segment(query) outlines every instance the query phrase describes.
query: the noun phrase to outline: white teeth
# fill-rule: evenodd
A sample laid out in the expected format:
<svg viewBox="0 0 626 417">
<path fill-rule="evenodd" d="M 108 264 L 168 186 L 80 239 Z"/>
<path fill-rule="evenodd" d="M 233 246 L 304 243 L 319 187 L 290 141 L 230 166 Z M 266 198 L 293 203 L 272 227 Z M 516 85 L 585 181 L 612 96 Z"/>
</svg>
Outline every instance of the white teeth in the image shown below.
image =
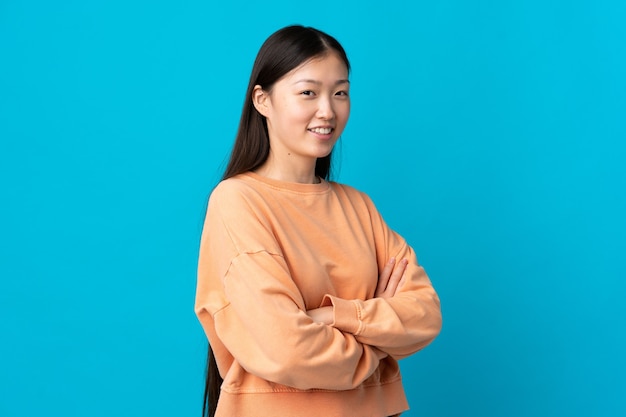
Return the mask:
<svg viewBox="0 0 626 417">
<path fill-rule="evenodd" d="M 309 129 L 313 132 L 320 134 L 330 134 L 332 130 L 332 128 L 312 128 L 314 129 Z"/>
</svg>

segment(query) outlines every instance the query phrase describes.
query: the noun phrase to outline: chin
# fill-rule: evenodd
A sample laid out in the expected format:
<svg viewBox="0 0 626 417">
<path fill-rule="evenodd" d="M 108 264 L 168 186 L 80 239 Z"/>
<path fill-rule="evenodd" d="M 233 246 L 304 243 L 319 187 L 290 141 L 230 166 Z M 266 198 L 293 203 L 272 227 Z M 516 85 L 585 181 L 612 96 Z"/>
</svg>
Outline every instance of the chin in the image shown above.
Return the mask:
<svg viewBox="0 0 626 417">
<path fill-rule="evenodd" d="M 319 149 L 315 152 L 316 157 L 318 158 L 322 158 L 327 156 L 330 155 L 334 147 L 334 143 L 330 146 L 324 146 L 323 148 Z"/>
</svg>

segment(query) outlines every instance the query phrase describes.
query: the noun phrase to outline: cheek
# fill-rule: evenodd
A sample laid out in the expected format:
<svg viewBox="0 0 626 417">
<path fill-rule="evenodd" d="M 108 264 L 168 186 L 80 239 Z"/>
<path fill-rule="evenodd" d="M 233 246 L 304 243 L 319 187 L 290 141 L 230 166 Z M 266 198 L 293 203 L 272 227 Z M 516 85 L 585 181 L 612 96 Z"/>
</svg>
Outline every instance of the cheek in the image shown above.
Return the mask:
<svg viewBox="0 0 626 417">
<path fill-rule="evenodd" d="M 306 106 L 303 106 L 301 102 L 296 99 L 292 97 L 286 97 L 281 100 L 279 110 L 280 118 L 286 123 L 299 120 L 305 120 L 308 116 L 308 114 Z"/>
<path fill-rule="evenodd" d="M 350 113 L 350 103 L 348 102 L 341 106 L 337 109 L 337 117 L 342 120 L 343 123 L 346 123 L 349 117 Z"/>
<path fill-rule="evenodd" d="M 313 116 L 315 112 L 311 110 L 308 106 L 302 104 L 294 101 L 288 105 L 288 107 L 284 109 L 285 118 L 293 122 L 301 122 L 308 123 Z"/>
</svg>

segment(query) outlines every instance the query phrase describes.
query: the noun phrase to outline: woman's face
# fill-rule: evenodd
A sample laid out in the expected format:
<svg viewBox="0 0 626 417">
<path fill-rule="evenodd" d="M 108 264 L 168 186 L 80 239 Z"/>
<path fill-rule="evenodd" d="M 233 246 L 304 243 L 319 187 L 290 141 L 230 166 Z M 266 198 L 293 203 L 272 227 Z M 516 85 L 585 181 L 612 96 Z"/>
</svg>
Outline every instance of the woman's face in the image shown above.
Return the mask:
<svg viewBox="0 0 626 417">
<path fill-rule="evenodd" d="M 289 164 L 304 164 L 308 166 L 318 158 L 328 155 L 342 132 L 348 120 L 350 109 L 348 70 L 342 59 L 335 53 L 329 53 L 306 62 L 293 70 L 277 81 L 269 92 L 264 92 L 258 86 L 255 92 L 255 105 L 258 111 L 266 117 L 271 149 L 271 158 L 285 161 Z"/>
</svg>

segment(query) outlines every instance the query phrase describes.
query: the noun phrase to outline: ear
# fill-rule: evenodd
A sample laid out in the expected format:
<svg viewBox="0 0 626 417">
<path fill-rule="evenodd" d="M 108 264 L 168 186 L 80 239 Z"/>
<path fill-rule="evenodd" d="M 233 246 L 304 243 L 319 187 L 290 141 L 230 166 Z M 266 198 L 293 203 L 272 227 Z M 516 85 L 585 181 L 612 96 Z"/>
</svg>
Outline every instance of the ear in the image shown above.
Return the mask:
<svg viewBox="0 0 626 417">
<path fill-rule="evenodd" d="M 271 101 L 270 103 L 270 98 L 268 93 L 262 89 L 261 85 L 256 85 L 253 90 L 252 94 L 252 98 L 253 104 L 258 112 L 265 117 L 268 117 Z"/>
</svg>

